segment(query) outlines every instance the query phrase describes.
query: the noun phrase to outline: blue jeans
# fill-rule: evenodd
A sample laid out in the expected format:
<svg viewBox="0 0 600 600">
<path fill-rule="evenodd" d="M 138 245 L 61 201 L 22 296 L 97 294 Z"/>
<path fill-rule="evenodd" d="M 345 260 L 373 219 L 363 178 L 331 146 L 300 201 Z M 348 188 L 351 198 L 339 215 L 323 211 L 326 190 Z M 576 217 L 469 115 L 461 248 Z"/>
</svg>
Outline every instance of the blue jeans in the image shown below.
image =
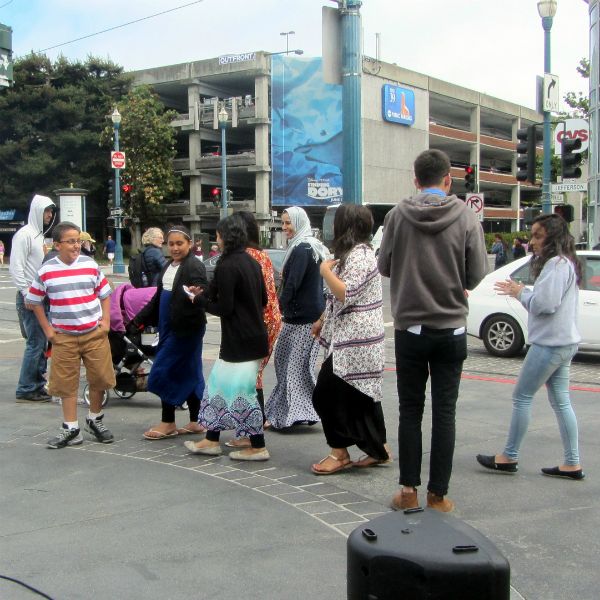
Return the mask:
<svg viewBox="0 0 600 600">
<path fill-rule="evenodd" d="M 513 412 L 504 454 L 512 460 L 518 460 L 521 443 L 527 431 L 531 416 L 532 397 L 545 383 L 549 401 L 556 415 L 564 451 L 564 465 L 579 465 L 578 438 L 578 429 L 576 417 L 571 405 L 569 390 L 569 371 L 571 360 L 578 348 L 577 344 L 557 347 L 542 346 L 533 343 L 526 356 L 513 395 Z"/>
<path fill-rule="evenodd" d="M 427 489 L 437 495 L 443 496 L 447 494 L 452 468 L 455 443 L 455 414 L 463 363 L 467 355 L 466 334 L 454 335 L 453 330 L 436 330 L 423 327 L 420 336 L 407 331 L 395 330 L 395 345 L 397 380 L 400 413 L 398 435 L 400 476 L 399 481 L 400 485 L 418 487 L 421 483 L 422 441 L 421 428 L 425 402 L 427 380 L 431 376 L 431 394 L 432 418 L 429 478 Z"/>
<path fill-rule="evenodd" d="M 47 361 L 45 354 L 47 343 L 46 337 L 34 313 L 26 308 L 22 294 L 17 291 L 16 302 L 16 309 L 22 329 L 26 335 L 26 342 L 19 379 L 16 390 L 16 396 L 24 396 L 42 390 L 47 381 L 44 377 L 47 367 Z"/>
</svg>

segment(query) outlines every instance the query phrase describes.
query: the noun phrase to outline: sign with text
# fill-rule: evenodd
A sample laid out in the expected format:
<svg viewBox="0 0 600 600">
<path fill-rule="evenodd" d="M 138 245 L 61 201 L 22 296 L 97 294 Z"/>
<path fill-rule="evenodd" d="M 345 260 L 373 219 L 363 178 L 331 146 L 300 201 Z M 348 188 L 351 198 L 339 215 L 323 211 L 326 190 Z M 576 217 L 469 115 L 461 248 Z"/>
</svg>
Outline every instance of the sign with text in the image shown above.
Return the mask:
<svg viewBox="0 0 600 600">
<path fill-rule="evenodd" d="M 468 208 L 474 212 L 480 221 L 484 220 L 484 193 L 467 193 L 465 199 L 465 203 Z"/>
<path fill-rule="evenodd" d="M 60 221 L 68 221 L 77 225 L 80 229 L 84 230 L 83 215 L 83 200 L 81 196 L 75 195 L 67 195 L 63 196 L 60 196 L 59 200 L 60 206 Z"/>
<path fill-rule="evenodd" d="M 575 181 L 571 182 L 569 181 L 551 185 L 551 190 L 553 193 L 566 192 L 583 192 L 587 191 L 587 184 Z"/>
<path fill-rule="evenodd" d="M 589 125 L 587 119 L 578 118 L 574 119 L 566 119 L 563 124 L 559 122 L 554 130 L 554 141 L 555 155 L 562 155 L 562 143 L 563 139 L 580 139 L 582 144 L 580 149 L 572 151 L 575 153 L 581 153 L 588 149 L 589 143 Z"/>
<path fill-rule="evenodd" d="M 126 162 L 125 153 L 120 151 L 111 151 L 111 164 L 114 169 L 121 169 L 125 168 Z"/>
<path fill-rule="evenodd" d="M 543 82 L 543 110 L 547 112 L 558 112 L 560 100 L 559 93 L 559 77 L 545 72 Z"/>
<path fill-rule="evenodd" d="M 414 91 L 409 89 L 390 84 L 384 84 L 382 88 L 382 107 L 383 119 L 387 121 L 401 124 L 411 126 L 415 124 L 415 96 Z"/>
</svg>

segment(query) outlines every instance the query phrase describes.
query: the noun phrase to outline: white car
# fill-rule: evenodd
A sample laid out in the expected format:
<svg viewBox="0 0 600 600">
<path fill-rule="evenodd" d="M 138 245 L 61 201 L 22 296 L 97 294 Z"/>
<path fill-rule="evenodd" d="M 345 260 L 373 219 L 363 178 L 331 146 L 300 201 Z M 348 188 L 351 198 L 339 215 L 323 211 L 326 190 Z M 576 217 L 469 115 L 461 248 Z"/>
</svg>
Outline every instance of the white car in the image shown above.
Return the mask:
<svg viewBox="0 0 600 600">
<path fill-rule="evenodd" d="M 495 292 L 494 283 L 509 278 L 532 287 L 533 281 L 530 275 L 529 255 L 508 264 L 487 275 L 475 289 L 469 292 L 469 314 L 467 320 L 467 333 L 481 339 L 490 354 L 502 357 L 509 357 L 518 354 L 524 346 L 528 344 L 527 313 L 519 301 L 509 296 L 502 296 Z M 600 251 L 578 251 L 577 255 L 582 264 L 583 279 L 580 286 L 579 299 L 579 317 L 578 328 L 582 338 L 578 348 L 583 351 L 600 351 Z"/>
</svg>

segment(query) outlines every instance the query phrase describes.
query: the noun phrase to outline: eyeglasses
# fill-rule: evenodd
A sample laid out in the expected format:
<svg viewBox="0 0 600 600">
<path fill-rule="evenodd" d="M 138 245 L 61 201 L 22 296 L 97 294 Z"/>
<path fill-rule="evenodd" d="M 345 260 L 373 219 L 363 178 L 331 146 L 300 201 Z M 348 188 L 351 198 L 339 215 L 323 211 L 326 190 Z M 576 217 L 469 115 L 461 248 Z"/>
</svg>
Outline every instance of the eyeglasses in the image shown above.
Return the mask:
<svg viewBox="0 0 600 600">
<path fill-rule="evenodd" d="M 59 243 L 63 243 L 67 244 L 71 246 L 80 245 L 82 244 L 82 241 L 78 239 L 70 239 L 66 240 L 59 240 Z"/>
</svg>

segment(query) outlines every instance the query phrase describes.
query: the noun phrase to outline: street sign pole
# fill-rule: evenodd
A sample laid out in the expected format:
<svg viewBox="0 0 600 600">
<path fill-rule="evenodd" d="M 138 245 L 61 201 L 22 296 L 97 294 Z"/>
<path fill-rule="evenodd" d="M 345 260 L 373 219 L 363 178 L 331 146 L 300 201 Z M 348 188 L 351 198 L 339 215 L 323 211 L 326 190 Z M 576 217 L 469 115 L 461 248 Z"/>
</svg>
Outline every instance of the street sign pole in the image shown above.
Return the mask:
<svg viewBox="0 0 600 600">
<path fill-rule="evenodd" d="M 125 272 L 125 267 L 123 257 L 123 252 L 121 230 L 121 219 L 118 215 L 115 219 L 115 259 L 113 267 L 113 273 L 124 274 Z M 120 210 L 121 206 L 120 173 L 120 168 L 115 168 L 115 208 Z M 119 152 L 119 130 L 120 122 L 114 122 L 114 148 L 115 152 Z"/>
</svg>

